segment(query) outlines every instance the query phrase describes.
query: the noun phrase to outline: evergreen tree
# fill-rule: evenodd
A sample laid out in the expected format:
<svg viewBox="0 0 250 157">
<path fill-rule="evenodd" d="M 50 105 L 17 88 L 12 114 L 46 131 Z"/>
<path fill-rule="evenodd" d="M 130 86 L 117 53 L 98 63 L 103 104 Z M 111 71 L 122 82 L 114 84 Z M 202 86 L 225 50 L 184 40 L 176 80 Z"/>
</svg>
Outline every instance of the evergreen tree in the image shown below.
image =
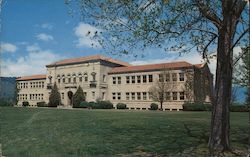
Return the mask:
<svg viewBox="0 0 250 157">
<path fill-rule="evenodd" d="M 76 92 L 73 96 L 73 107 L 79 107 L 80 103 L 85 100 L 85 98 L 82 88 L 79 86 Z"/>
<path fill-rule="evenodd" d="M 61 103 L 61 99 L 60 94 L 57 87 L 56 83 L 55 83 L 51 91 L 51 93 L 49 97 L 49 102 L 48 106 L 51 107 L 56 107 L 60 105 Z"/>
</svg>

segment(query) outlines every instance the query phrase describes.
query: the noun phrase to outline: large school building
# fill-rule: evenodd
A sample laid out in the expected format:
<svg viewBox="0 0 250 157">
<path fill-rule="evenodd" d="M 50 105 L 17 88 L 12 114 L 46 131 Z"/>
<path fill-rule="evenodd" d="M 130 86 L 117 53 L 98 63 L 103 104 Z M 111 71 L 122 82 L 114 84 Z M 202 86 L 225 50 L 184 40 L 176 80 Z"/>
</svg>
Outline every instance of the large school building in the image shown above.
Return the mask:
<svg viewBox="0 0 250 157">
<path fill-rule="evenodd" d="M 191 102 L 210 102 L 211 93 L 212 89 L 213 75 L 211 74 L 207 64 L 193 64 L 183 61 L 167 63 L 153 64 L 133 66 L 125 62 L 99 55 L 91 56 L 63 60 L 47 65 L 46 64 L 47 73 L 43 75 L 24 76 L 17 79 L 18 97 L 18 106 L 22 106 L 23 101 L 28 101 L 30 106 L 37 106 L 37 103 L 44 101 L 48 103 L 51 90 L 54 84 L 57 84 L 61 97 L 62 105 L 66 107 L 72 107 L 72 96 L 76 91 L 79 85 L 81 86 L 84 92 L 85 97 L 88 102 L 99 100 L 109 100 L 116 106 L 117 103 L 125 103 L 129 109 L 137 109 L 146 110 L 150 108 L 151 103 L 155 103 L 160 104 L 152 98 L 152 89 L 162 83 L 166 84 L 165 97 L 164 96 L 163 110 L 182 110 L 183 103 L 188 101 Z"/>
</svg>

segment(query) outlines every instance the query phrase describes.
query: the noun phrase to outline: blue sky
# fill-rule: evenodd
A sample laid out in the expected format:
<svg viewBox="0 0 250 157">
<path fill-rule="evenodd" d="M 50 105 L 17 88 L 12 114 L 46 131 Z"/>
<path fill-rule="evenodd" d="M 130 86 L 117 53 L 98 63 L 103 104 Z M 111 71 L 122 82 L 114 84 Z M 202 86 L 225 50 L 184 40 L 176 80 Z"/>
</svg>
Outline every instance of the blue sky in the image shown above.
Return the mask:
<svg viewBox="0 0 250 157">
<path fill-rule="evenodd" d="M 96 28 L 80 20 L 80 16 L 75 12 L 72 16 L 69 12 L 68 6 L 64 4 L 63 0 L 6 0 L 3 2 L 2 15 L 2 27 L 1 38 L 2 54 L 1 76 L 21 76 L 42 73 L 46 72 L 45 65 L 61 59 L 98 54 L 102 54 L 111 57 L 129 62 L 133 64 L 138 64 L 153 63 L 166 62 L 174 60 L 186 60 L 193 63 L 201 63 L 201 58 L 197 53 L 193 53 L 180 57 L 178 53 L 167 53 L 159 49 L 145 49 L 146 57 L 142 58 L 135 58 L 131 56 L 127 56 L 122 58 L 117 56 L 112 56 L 108 53 L 97 46 L 94 47 L 90 44 L 95 42 L 85 35 L 88 30 L 95 30 Z"/>
</svg>

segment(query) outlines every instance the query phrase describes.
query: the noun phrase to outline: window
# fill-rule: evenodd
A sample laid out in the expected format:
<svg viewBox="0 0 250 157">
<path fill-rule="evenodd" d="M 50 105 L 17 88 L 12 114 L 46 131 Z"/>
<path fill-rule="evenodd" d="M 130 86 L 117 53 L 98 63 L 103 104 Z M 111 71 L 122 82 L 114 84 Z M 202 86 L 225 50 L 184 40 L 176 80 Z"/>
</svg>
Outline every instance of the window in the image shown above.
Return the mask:
<svg viewBox="0 0 250 157">
<path fill-rule="evenodd" d="M 135 83 L 135 76 L 130 77 L 132 78 L 132 81 L 130 82 Z"/>
<path fill-rule="evenodd" d="M 184 73 L 179 73 L 179 81 L 184 81 Z"/>
<path fill-rule="evenodd" d="M 82 77 L 80 75 L 79 80 L 79 82 L 82 82 Z"/>
<path fill-rule="evenodd" d="M 185 98 L 184 92 L 180 92 L 179 95 L 180 93 L 180 100 L 184 100 Z"/>
<path fill-rule="evenodd" d="M 62 97 L 63 100 L 64 98 L 64 93 L 61 93 Z"/>
<path fill-rule="evenodd" d="M 149 96 L 149 99 L 152 99 L 152 93 L 150 92 L 148 92 Z"/>
<path fill-rule="evenodd" d="M 131 93 L 132 97 L 132 100 L 135 100 L 135 93 L 133 92 Z"/>
<path fill-rule="evenodd" d="M 102 92 L 102 100 L 105 100 L 105 92 Z"/>
<path fill-rule="evenodd" d="M 95 99 L 95 93 L 96 92 L 92 91 L 92 98 Z"/>
<path fill-rule="evenodd" d="M 52 83 L 52 76 L 47 77 L 49 78 L 49 83 Z"/>
<path fill-rule="evenodd" d="M 141 76 L 137 76 L 137 83 L 141 83 Z"/>
<path fill-rule="evenodd" d="M 86 72 L 84 75 L 84 81 L 87 82 L 88 82 L 88 76 Z"/>
<path fill-rule="evenodd" d="M 149 79 L 149 82 L 153 82 L 153 75 L 148 75 Z"/>
<path fill-rule="evenodd" d="M 112 99 L 115 100 L 116 100 L 116 93 L 112 93 Z"/>
<path fill-rule="evenodd" d="M 92 77 L 92 81 L 95 82 L 96 80 L 96 73 L 94 72 L 91 73 Z"/>
<path fill-rule="evenodd" d="M 103 82 L 106 82 L 106 75 L 103 75 Z"/>
<path fill-rule="evenodd" d="M 177 100 L 177 92 L 173 92 L 172 94 L 173 98 L 173 100 Z"/>
<path fill-rule="evenodd" d="M 128 91 L 126 94 L 126 100 L 129 100 L 130 98 L 130 93 Z"/>
<path fill-rule="evenodd" d="M 73 83 L 76 83 L 76 77 L 73 78 Z"/>
<path fill-rule="evenodd" d="M 68 83 L 72 82 L 71 81 L 71 78 L 68 78 Z"/>
<path fill-rule="evenodd" d="M 172 75 L 172 81 L 177 81 L 177 75 L 178 74 L 174 73 Z"/>
<path fill-rule="evenodd" d="M 121 77 L 117 77 L 118 80 L 118 84 L 121 84 Z"/>
<path fill-rule="evenodd" d="M 63 77 L 62 82 L 65 83 L 65 78 L 64 79 Z"/>
<path fill-rule="evenodd" d="M 170 73 L 167 73 L 166 76 L 165 81 L 168 82 L 170 81 Z"/>
<path fill-rule="evenodd" d="M 137 100 L 141 100 L 141 93 L 139 92 L 137 92 Z"/>
<path fill-rule="evenodd" d="M 128 76 L 126 76 L 126 83 L 129 84 L 130 82 L 130 77 Z"/>
<path fill-rule="evenodd" d="M 145 75 L 143 75 L 143 83 L 146 83 L 147 81 L 147 76 Z"/>
<path fill-rule="evenodd" d="M 164 80 L 163 74 L 159 74 L 159 82 L 163 82 Z"/>
<path fill-rule="evenodd" d="M 116 84 L 116 77 L 113 77 L 113 84 Z"/>
<path fill-rule="evenodd" d="M 143 100 L 147 100 L 147 93 L 145 92 L 143 92 Z"/>
<path fill-rule="evenodd" d="M 170 98 L 170 92 L 166 92 L 165 95 L 165 100 L 170 100 L 171 96 Z"/>
<path fill-rule="evenodd" d="M 117 94 L 117 99 L 120 100 L 121 100 L 121 93 L 119 91 Z"/>
</svg>

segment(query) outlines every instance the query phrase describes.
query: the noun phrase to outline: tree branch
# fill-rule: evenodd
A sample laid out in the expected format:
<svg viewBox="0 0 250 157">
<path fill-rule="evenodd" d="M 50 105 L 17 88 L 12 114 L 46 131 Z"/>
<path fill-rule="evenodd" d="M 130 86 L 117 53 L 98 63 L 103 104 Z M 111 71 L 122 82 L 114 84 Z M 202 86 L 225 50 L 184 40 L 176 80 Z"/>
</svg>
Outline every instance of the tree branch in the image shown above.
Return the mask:
<svg viewBox="0 0 250 157">
<path fill-rule="evenodd" d="M 245 34 L 249 33 L 249 26 L 239 37 L 235 42 L 231 48 L 231 50 L 237 45 L 239 41 L 243 38 Z"/>
<path fill-rule="evenodd" d="M 203 0 L 195 0 L 198 7 L 203 16 L 204 16 L 209 20 L 218 28 L 220 28 L 221 24 L 221 20 L 219 18 L 215 13 L 210 10 L 211 9 L 207 7 L 203 2 Z"/>
</svg>

